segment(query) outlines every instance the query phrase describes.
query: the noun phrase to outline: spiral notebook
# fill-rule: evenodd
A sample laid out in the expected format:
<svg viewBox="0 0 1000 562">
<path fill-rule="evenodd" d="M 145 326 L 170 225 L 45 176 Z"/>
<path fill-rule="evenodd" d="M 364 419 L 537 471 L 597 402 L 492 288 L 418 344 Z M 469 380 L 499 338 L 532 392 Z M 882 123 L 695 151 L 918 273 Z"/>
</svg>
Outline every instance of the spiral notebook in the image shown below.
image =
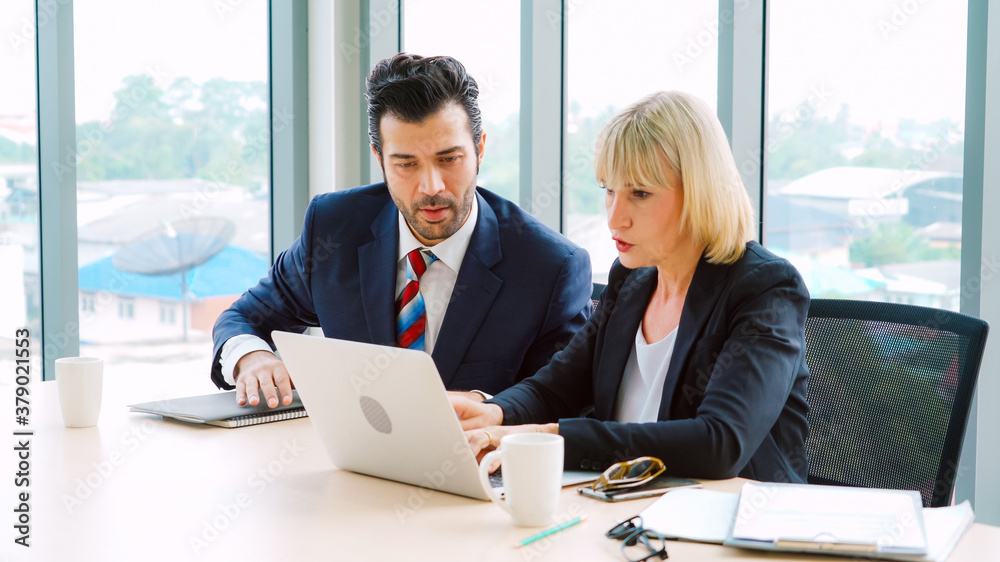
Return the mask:
<svg viewBox="0 0 1000 562">
<path fill-rule="evenodd" d="M 241 406 L 236 403 L 236 392 L 232 391 L 129 405 L 130 411 L 158 415 L 186 422 L 212 425 L 229 428 L 241 427 L 304 417 L 308 415 L 299 398 L 297 391 L 293 391 L 293 401 L 288 405 L 279 404 L 276 408 L 268 408 L 263 401 L 256 406 Z"/>
</svg>

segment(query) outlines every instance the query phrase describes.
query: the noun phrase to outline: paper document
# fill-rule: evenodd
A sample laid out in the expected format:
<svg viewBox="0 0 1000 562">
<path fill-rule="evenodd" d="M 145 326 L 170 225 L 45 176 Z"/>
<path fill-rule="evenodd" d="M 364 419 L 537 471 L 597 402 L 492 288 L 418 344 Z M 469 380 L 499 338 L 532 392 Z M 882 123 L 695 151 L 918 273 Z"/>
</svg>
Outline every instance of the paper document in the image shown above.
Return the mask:
<svg viewBox="0 0 1000 562">
<path fill-rule="evenodd" d="M 697 489 L 678 489 L 665 494 L 640 513 L 645 527 L 655 530 L 667 538 L 721 544 L 729 535 L 737 509 L 739 494 Z"/>
<path fill-rule="evenodd" d="M 658 531 L 667 538 L 721 544 L 729 538 L 738 512 L 741 495 L 700 489 L 679 489 L 665 494 L 640 513 L 645 527 Z M 841 553 L 875 559 L 886 559 L 913 562 L 945 562 L 952 551 L 972 524 L 974 516 L 970 503 L 966 501 L 958 505 L 938 508 L 922 508 L 917 511 L 922 514 L 926 535 L 926 554 L 909 554 L 884 550 L 860 554 L 856 551 Z M 835 490 L 849 494 L 853 489 L 864 492 L 887 492 L 882 490 L 838 488 Z M 748 496 L 752 504 L 762 505 L 767 496 Z M 873 517 L 867 514 L 859 520 L 862 525 L 871 525 Z M 732 546 L 748 546 L 728 541 Z M 849 508 L 855 512 L 860 508 L 856 505 Z M 818 498 L 805 496 L 809 502 Z M 828 550 L 823 553 L 838 554 Z M 888 543 L 889 539 L 884 537 L 883 542 Z M 774 548 L 772 540 L 768 548 Z M 818 511 L 814 506 L 811 510 Z"/>
<path fill-rule="evenodd" d="M 928 551 L 925 556 L 915 555 L 890 555 L 883 558 L 916 562 L 945 562 L 954 548 L 972 524 L 974 519 L 974 515 L 970 502 L 967 500 L 958 505 L 935 508 L 922 508 L 927 536 Z"/>
<path fill-rule="evenodd" d="M 927 545 L 920 494 L 914 491 L 889 490 L 794 484 L 748 482 L 743 486 L 731 537 L 725 544 L 764 549 L 853 554 L 864 553 L 926 555 Z"/>
</svg>

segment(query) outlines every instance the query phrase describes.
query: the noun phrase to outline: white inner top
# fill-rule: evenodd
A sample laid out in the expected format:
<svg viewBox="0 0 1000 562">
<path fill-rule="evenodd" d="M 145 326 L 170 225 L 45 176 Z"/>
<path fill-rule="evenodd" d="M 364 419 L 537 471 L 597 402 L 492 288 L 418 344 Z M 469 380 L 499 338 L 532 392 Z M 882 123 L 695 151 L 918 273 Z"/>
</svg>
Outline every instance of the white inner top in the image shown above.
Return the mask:
<svg viewBox="0 0 1000 562">
<path fill-rule="evenodd" d="M 650 344 L 646 342 L 643 336 L 642 322 L 640 323 L 629 359 L 626 365 L 620 389 L 616 400 L 614 417 L 615 421 L 626 423 L 640 423 L 657 421 L 665 379 L 677 336 L 676 328 L 661 340 Z"/>
</svg>

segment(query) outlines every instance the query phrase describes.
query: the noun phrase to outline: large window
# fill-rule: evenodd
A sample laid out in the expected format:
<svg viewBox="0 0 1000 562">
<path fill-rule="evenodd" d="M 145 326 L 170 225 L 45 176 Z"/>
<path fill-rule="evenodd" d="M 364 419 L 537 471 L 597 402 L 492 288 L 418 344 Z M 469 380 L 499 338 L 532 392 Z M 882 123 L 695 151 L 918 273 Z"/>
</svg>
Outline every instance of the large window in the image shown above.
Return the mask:
<svg viewBox="0 0 1000 562">
<path fill-rule="evenodd" d="M 698 96 L 714 108 L 717 101 L 719 3 L 715 0 L 699 0 L 687 2 L 663 2 L 659 0 L 643 0 L 629 3 L 627 9 L 618 1 L 569 2 L 565 22 L 567 49 L 565 54 L 567 102 L 564 112 L 564 180 L 565 234 L 591 254 L 595 281 L 604 281 L 617 253 L 606 224 L 603 193 L 597 186 L 593 170 L 593 154 L 597 136 L 613 115 L 648 94 L 662 90 L 683 90 Z"/>
<path fill-rule="evenodd" d="M 41 290 L 39 272 L 38 174 L 37 165 L 36 60 L 34 29 L 34 0 L 12 0 L 4 3 L 4 39 L 0 51 L 0 65 L 4 75 L 3 86 L 0 90 L 0 293 L 4 301 L 0 309 L 0 370 L 10 374 L 14 373 L 14 339 L 17 329 L 29 328 L 31 334 L 32 356 L 41 357 Z M 1 378 L 0 384 L 8 384 L 13 375 Z M 39 363 L 34 363 L 32 371 L 39 373 Z"/>
<path fill-rule="evenodd" d="M 967 3 L 897 3 L 856 0 L 828 3 L 777 0 L 768 3 L 770 22 L 768 124 L 765 237 L 769 249 L 789 257 L 803 275 L 813 296 L 881 300 L 958 310 L 959 305 L 967 31 Z"/>
<path fill-rule="evenodd" d="M 480 103 L 487 140 L 483 164 L 479 173 L 479 185 L 514 201 L 518 201 L 519 163 L 520 55 L 520 0 L 495 0 L 490 2 L 472 3 L 462 0 L 406 0 L 403 4 L 403 50 L 424 56 L 449 55 L 459 60 L 476 80 L 480 90 Z"/>
<path fill-rule="evenodd" d="M 761 15 L 769 24 L 764 60 L 722 72 L 736 101 L 767 93 L 766 135 L 759 135 L 758 103 L 734 103 L 724 114 L 736 139 L 761 138 L 767 164 L 762 196 L 764 243 L 796 264 L 814 296 L 885 300 L 957 309 L 960 302 L 959 259 L 967 273 L 991 264 L 994 241 L 982 239 L 983 253 L 960 249 L 962 226 L 968 238 L 993 229 L 974 216 L 963 223 L 963 199 L 993 201 L 978 178 L 996 175 L 991 158 L 964 185 L 966 54 L 976 74 L 969 81 L 969 120 L 986 126 L 968 131 L 970 167 L 997 137 L 996 124 L 983 105 L 996 99 L 994 83 L 981 76 L 1000 43 L 984 2 L 736 0 L 734 27 L 716 0 L 662 1 L 565 0 L 545 3 L 565 11 L 534 19 L 530 34 L 519 24 L 525 1 L 381 0 L 359 3 L 310 3 L 328 17 L 292 18 L 268 47 L 267 12 L 287 3 L 256 0 L 137 2 L 125 0 L 77 0 L 74 4 L 78 148 L 65 158 L 78 176 L 79 287 L 82 351 L 118 364 L 188 359 L 201 370 L 210 354 L 210 329 L 219 312 L 267 270 L 269 242 L 268 54 L 314 74 L 307 99 L 349 109 L 335 120 L 338 131 L 357 128 L 365 68 L 354 67 L 359 57 L 331 56 L 329 42 L 294 43 L 308 35 L 341 39 L 385 57 L 399 48 L 423 54 L 452 54 L 464 62 L 480 83 L 488 143 L 480 184 L 518 201 L 521 120 L 520 46 L 530 44 L 552 87 L 530 88 L 546 108 L 562 106 L 562 170 L 563 232 L 591 252 L 596 280 L 603 280 L 616 253 L 608 235 L 602 198 L 593 175 L 594 138 L 614 113 L 654 90 L 687 90 L 716 107 L 720 35 L 738 50 L 762 34 Z M 0 54 L 0 245 L 0 289 L 0 368 L 10 370 L 13 330 L 28 325 L 37 351 L 41 349 L 41 282 L 59 279 L 60 271 L 39 271 L 39 225 L 58 219 L 58 205 L 38 207 L 35 11 L 51 8 L 52 1 L 4 0 Z M 965 292 L 983 300 L 963 301 L 967 310 L 989 320 L 997 305 L 989 273 L 966 278 Z M 295 159 L 275 182 L 284 196 L 305 197 L 304 160 Z M 961 466 L 984 475 L 996 468 L 997 446 L 980 434 L 978 467 Z M 274 87 L 289 96 L 296 116 L 308 117 L 297 81 L 280 80 Z M 356 150 L 332 150 L 337 169 L 361 178 Z M 43 138 L 61 138 L 59 115 L 42 115 Z M 332 127 L 310 120 L 309 138 L 333 139 Z M 68 38 L 61 27 L 42 42 L 44 55 Z M 998 390 L 981 380 L 978 392 L 983 405 L 996 400 Z M 976 512 L 989 522 L 1000 520 L 996 505 L 979 503 Z M 301 56 L 311 48 L 310 61 L 328 60 L 343 73 L 310 66 Z M 991 428 L 992 413 L 981 408 L 971 427 Z M 562 40 L 562 65 L 553 64 L 556 40 Z M 988 478 L 978 499 L 997 496 Z M 40 190 L 69 205 L 66 193 Z M 368 149 L 363 129 L 350 137 Z M 988 350 L 983 372 L 997 365 Z M 721 52 L 726 69 L 734 53 Z M 301 139 L 297 118 L 293 146 Z"/>
<path fill-rule="evenodd" d="M 267 1 L 257 0 L 229 3 L 194 0 L 137 3 L 126 0 L 77 0 L 74 5 L 79 249 L 79 289 L 84 298 L 80 310 L 81 353 L 103 357 L 108 362 L 192 360 L 203 368 L 211 352 L 211 330 L 217 315 L 267 271 L 270 253 Z"/>
</svg>

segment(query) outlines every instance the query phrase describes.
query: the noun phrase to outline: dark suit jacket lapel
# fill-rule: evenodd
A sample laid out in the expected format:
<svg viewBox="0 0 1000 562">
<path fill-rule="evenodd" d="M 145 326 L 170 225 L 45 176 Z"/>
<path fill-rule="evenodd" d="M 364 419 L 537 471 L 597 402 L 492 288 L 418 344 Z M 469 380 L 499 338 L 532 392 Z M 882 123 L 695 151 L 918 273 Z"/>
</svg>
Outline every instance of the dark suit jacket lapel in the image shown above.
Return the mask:
<svg viewBox="0 0 1000 562">
<path fill-rule="evenodd" d="M 611 419 L 626 365 L 634 345 L 635 337 L 651 295 L 656 285 L 656 268 L 648 268 L 638 271 L 627 280 L 615 297 L 614 307 L 607 321 L 602 348 L 603 352 L 596 367 L 595 416 L 599 419 Z"/>
<path fill-rule="evenodd" d="M 384 345 L 396 345 L 394 299 L 398 245 L 398 211 L 394 203 L 390 201 L 373 221 L 371 228 L 374 237 L 372 241 L 358 248 L 360 285 L 363 307 L 371 338 L 371 342 Z"/>
<path fill-rule="evenodd" d="M 671 419 L 671 404 L 676 397 L 675 393 L 681 378 L 681 370 L 687 363 L 688 357 L 704 331 L 705 326 L 713 311 L 720 296 L 717 287 L 725 278 L 729 270 L 729 266 L 725 265 L 710 264 L 706 259 L 702 258 L 697 267 L 685 300 L 679 324 L 677 337 L 664 384 L 663 395 L 658 414 L 658 419 Z"/>
<path fill-rule="evenodd" d="M 479 213 L 477 223 L 461 266 L 446 314 L 432 354 L 445 386 L 450 383 L 468 348 L 488 314 L 493 302 L 503 283 L 490 269 L 502 259 L 497 218 L 492 208 L 477 194 Z"/>
</svg>

